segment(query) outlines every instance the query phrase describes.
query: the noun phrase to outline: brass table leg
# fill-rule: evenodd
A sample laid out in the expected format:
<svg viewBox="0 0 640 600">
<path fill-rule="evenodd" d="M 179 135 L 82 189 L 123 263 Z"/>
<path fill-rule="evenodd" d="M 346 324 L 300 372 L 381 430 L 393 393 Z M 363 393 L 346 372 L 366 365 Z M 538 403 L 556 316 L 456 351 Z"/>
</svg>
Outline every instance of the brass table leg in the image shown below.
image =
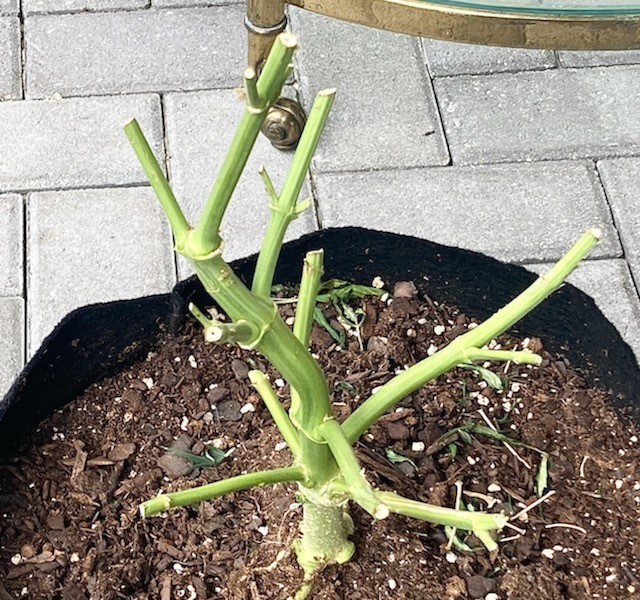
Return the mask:
<svg viewBox="0 0 640 600">
<path fill-rule="evenodd" d="M 286 29 L 287 22 L 284 7 L 284 0 L 248 0 L 245 21 L 245 25 L 248 31 L 248 64 L 259 71 L 277 35 Z M 263 125 L 262 132 L 269 140 L 273 146 L 281 150 L 294 150 L 298 142 L 306 121 L 306 116 L 300 104 L 296 101 L 284 97 L 278 99 L 270 109 Z"/>
<path fill-rule="evenodd" d="M 245 21 L 245 25 L 249 33 L 248 38 L 248 47 L 249 65 L 259 71 L 277 35 L 286 29 L 287 21 L 284 10 L 284 0 L 248 0 Z"/>
</svg>

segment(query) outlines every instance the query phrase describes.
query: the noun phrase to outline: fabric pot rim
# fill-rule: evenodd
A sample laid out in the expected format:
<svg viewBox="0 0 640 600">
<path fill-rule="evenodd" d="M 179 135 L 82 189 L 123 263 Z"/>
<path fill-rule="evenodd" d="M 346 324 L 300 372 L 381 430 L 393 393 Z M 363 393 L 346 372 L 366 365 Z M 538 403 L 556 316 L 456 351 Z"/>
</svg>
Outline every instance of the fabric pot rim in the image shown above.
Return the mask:
<svg viewBox="0 0 640 600">
<path fill-rule="evenodd" d="M 47 416 L 73 399 L 92 383 L 112 374 L 145 356 L 164 330 L 175 331 L 187 316 L 186 304 L 192 301 L 202 306 L 213 303 L 198 281 L 193 277 L 176 285 L 171 293 L 85 306 L 68 314 L 45 340 L 25 367 L 0 403 L 0 455 L 14 454 L 27 433 Z M 537 276 L 520 266 L 505 263 L 475 252 L 441 245 L 414 237 L 352 227 L 319 230 L 284 245 L 275 280 L 282 283 L 298 282 L 305 252 L 313 249 L 324 248 L 326 276 L 369 283 L 379 275 L 389 288 L 398 280 L 411 280 L 436 302 L 446 302 L 479 319 L 487 318 L 530 284 Z M 640 371 L 634 354 L 615 328 L 602 314 L 590 297 L 567 283 L 539 307 L 511 329 L 524 335 L 540 337 L 548 350 L 564 354 L 575 368 L 589 372 L 594 384 L 611 390 L 613 403 L 626 414 L 640 421 L 640 399 L 634 391 L 640 389 Z M 249 282 L 257 256 L 253 255 L 230 263 L 241 278 Z"/>
</svg>

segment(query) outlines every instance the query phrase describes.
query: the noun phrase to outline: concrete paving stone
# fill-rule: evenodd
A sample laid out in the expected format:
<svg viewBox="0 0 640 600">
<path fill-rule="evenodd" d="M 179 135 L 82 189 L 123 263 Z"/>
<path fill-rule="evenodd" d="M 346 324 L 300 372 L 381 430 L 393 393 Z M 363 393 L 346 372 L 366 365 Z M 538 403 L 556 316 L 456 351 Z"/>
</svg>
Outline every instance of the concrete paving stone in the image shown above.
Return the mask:
<svg viewBox="0 0 640 600">
<path fill-rule="evenodd" d="M 21 85 L 21 61 L 20 22 L 17 17 L 2 17 L 0 20 L 0 100 L 6 100 L 21 98 L 22 83 Z"/>
<path fill-rule="evenodd" d="M 606 51 L 594 52 L 562 51 L 558 52 L 558 58 L 561 66 L 566 67 L 586 67 L 605 66 L 629 64 L 640 64 L 640 50 L 630 50 L 628 51 Z"/>
<path fill-rule="evenodd" d="M 552 51 L 533 50 L 496 47 L 457 43 L 423 38 L 422 42 L 431 76 L 450 76 L 466 74 L 477 74 L 546 69 L 556 67 L 556 57 Z"/>
<path fill-rule="evenodd" d="M 0 15 L 11 15 L 18 14 L 19 8 L 18 0 L 0 0 Z"/>
<path fill-rule="evenodd" d="M 165 100 L 170 177 L 174 191 L 189 221 L 195 224 L 221 165 L 244 107 L 232 89 L 202 92 L 167 94 Z M 260 135 L 230 203 L 222 225 L 225 259 L 230 260 L 248 255 L 259 250 L 269 216 L 269 201 L 257 171 L 260 165 L 264 164 L 276 187 L 280 189 L 293 155 L 275 150 L 264 137 Z M 286 239 L 292 239 L 316 229 L 316 220 L 312 209 L 303 212 L 291 225 Z M 190 266 L 180 257 L 178 265 L 180 279 L 192 274 Z M 301 199 L 309 194 L 308 190 L 303 190 Z"/>
<path fill-rule="evenodd" d="M 607 319 L 617 328 L 622 337 L 630 346 L 639 360 L 640 358 L 640 303 L 627 263 L 622 259 L 612 259 L 608 260 L 586 260 L 568 277 L 568 282 L 575 286 L 593 298 L 598 307 Z M 524 265 L 529 269 L 539 274 L 548 270 L 550 264 L 538 265 Z"/>
<path fill-rule="evenodd" d="M 128 10 L 148 7 L 150 4 L 150 0 L 21 0 L 24 14 L 45 13 L 60 13 L 89 11 L 93 12 L 100 11 L 114 11 L 123 9 Z"/>
<path fill-rule="evenodd" d="M 23 289 L 23 198 L 16 194 L 0 195 L 0 296 L 21 296 Z"/>
<path fill-rule="evenodd" d="M 292 29 L 299 36 L 300 48 L 297 54 L 300 87 L 304 104 L 308 109 L 316 92 L 327 87 L 337 87 L 336 101 L 313 163 L 319 171 L 363 170 L 372 168 L 411 167 L 448 164 L 449 158 L 431 86 L 422 58 L 417 39 L 350 24 L 292 8 L 290 12 Z"/>
<path fill-rule="evenodd" d="M 3 397 L 24 365 L 24 299 L 17 297 L 0 298 L 0 338 L 2 342 L 0 346 L 0 400 Z"/>
<path fill-rule="evenodd" d="M 436 79 L 435 87 L 454 164 L 478 164 L 496 162 L 529 161 L 571 158 L 622 156 L 640 153 L 640 124 L 636 109 L 640 102 L 640 68 L 632 65 L 590 69 L 564 69 L 485 76 L 466 76 Z"/>
<path fill-rule="evenodd" d="M 57 92 L 63 96 L 89 95 L 231 87 L 239 85 L 245 62 L 246 33 L 243 26 L 243 9 L 238 5 L 225 7 L 67 14 L 63 15 L 35 15 L 26 19 L 26 46 L 27 96 L 32 97 L 47 97 Z"/>
<path fill-rule="evenodd" d="M 159 98 L 154 95 L 139 95 L 83 99 L 79 98 L 53 101 L 0 102 L 0 190 L 35 190 L 58 188 L 118 185 L 146 182 L 145 176 L 123 132 L 123 126 L 131 117 L 136 117 L 144 130 L 152 147 L 158 156 L 162 156 L 162 127 Z"/>
<path fill-rule="evenodd" d="M 200 7 L 233 4 L 242 4 L 244 0 L 152 0 L 152 4 L 156 7 L 161 8 L 190 7 Z"/>
<path fill-rule="evenodd" d="M 137 297 L 169 291 L 175 282 L 175 265 L 168 226 L 152 190 L 146 187 L 39 192 L 29 194 L 27 201 L 28 213 L 27 236 L 28 258 L 27 274 L 28 290 L 28 356 L 35 352 L 43 339 L 68 312 L 85 304 Z"/>
<path fill-rule="evenodd" d="M 636 282 L 640 285 L 640 158 L 625 158 L 619 159 L 606 160 L 598 162 L 598 169 L 601 175 L 626 257 L 629 263 Z"/>
<path fill-rule="evenodd" d="M 596 256 L 617 257 L 622 253 L 604 196 L 591 163 L 562 161 L 525 164 L 508 164 L 477 167 L 457 167 L 318 175 L 314 179 L 322 227 L 358 226 L 410 235 L 448 245 L 478 251 L 502 260 L 512 262 L 557 260 L 589 226 L 599 226 L 606 236 L 595 252 Z"/>
</svg>

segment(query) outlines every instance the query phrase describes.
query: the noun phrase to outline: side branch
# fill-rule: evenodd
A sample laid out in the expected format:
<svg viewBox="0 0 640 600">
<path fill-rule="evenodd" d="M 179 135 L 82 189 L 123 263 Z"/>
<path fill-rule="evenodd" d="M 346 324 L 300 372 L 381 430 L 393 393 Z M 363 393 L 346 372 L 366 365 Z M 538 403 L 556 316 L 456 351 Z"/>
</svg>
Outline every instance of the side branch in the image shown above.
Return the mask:
<svg viewBox="0 0 640 600">
<path fill-rule="evenodd" d="M 305 480 L 305 474 L 301 468 L 296 466 L 256 472 L 233 477 L 195 488 L 166 494 L 161 494 L 150 500 L 144 502 L 139 506 L 140 513 L 143 518 L 149 517 L 179 506 L 184 506 L 212 499 L 229 493 L 263 485 L 295 481 L 300 482 Z"/>
<path fill-rule="evenodd" d="M 391 512 L 426 521 L 435 524 L 448 526 L 467 531 L 483 531 L 500 530 L 505 526 L 508 520 L 504 514 L 497 514 L 457 510 L 408 499 L 393 492 L 383 492 L 379 491 L 375 493 Z"/>
<path fill-rule="evenodd" d="M 296 308 L 293 332 L 295 336 L 303 345 L 308 346 L 313 323 L 318 291 L 323 273 L 323 266 L 324 250 L 309 251 L 305 257 L 298 300 Z"/>
<path fill-rule="evenodd" d="M 374 491 L 372 487 L 362 474 L 360 465 L 351 446 L 336 419 L 330 419 L 321 424 L 318 428 L 318 432 L 326 441 L 339 467 L 342 476 L 347 486 L 347 492 L 353 500 L 373 516 L 378 519 L 386 518 L 389 514 L 389 509 L 381 499 Z"/>
<path fill-rule="evenodd" d="M 465 352 L 471 348 L 480 348 L 493 338 L 502 333 L 531 311 L 559 287 L 566 278 L 599 240 L 601 235 L 598 230 L 592 229 L 587 231 L 565 255 L 547 273 L 542 275 L 522 293 L 480 325 L 452 341 L 449 345 L 400 374 L 381 387 L 348 417 L 342 425 L 345 434 L 351 443 L 355 442 L 378 418 L 402 399 L 432 379 L 440 375 L 465 360 Z"/>
<path fill-rule="evenodd" d="M 530 351 L 509 351 L 482 349 L 473 347 L 465 350 L 466 358 L 471 361 L 479 360 L 486 361 L 511 361 L 517 364 L 527 364 L 540 365 L 542 362 L 542 357 Z"/>
<path fill-rule="evenodd" d="M 260 130 L 268 109 L 277 97 L 290 71 L 290 62 L 296 46 L 295 35 L 284 33 L 276 38 L 257 83 L 250 82 L 249 102 L 238 126 L 236 133 L 207 200 L 199 221 L 189 240 L 188 254 L 192 256 L 205 256 L 218 248 L 221 242 L 219 228 L 232 194 L 242 173 Z M 264 109 L 258 110 L 252 106 L 251 102 L 258 102 Z"/>
<path fill-rule="evenodd" d="M 262 398 L 279 430 L 294 456 L 299 457 L 301 451 L 298 431 L 292 423 L 278 398 L 269 383 L 265 374 L 258 370 L 253 370 L 248 373 L 250 381 Z"/>
<path fill-rule="evenodd" d="M 310 163 L 327 120 L 335 95 L 335 90 L 327 89 L 318 93 L 311 110 L 280 195 L 271 201 L 271 216 L 260 252 L 255 271 L 252 290 L 258 296 L 269 297 L 277 262 L 286 231 L 289 225 L 307 205 L 303 202 L 296 205 L 309 168 Z M 268 186 L 269 195 L 273 195 Z M 266 183 L 267 179 L 262 175 Z"/>
<path fill-rule="evenodd" d="M 123 127 L 127 136 L 164 211 L 169 221 L 175 240 L 176 246 L 180 247 L 186 240 L 190 227 L 177 201 L 169 184 L 152 151 L 137 121 L 133 119 Z"/>
<path fill-rule="evenodd" d="M 308 252 L 305 257 L 298 300 L 296 308 L 293 331 L 294 335 L 304 347 L 308 348 L 313 321 L 317 295 L 321 278 L 323 273 L 323 258 L 325 253 L 321 250 Z M 291 388 L 291 407 L 292 414 L 297 414 L 300 408 L 301 397 L 298 390 Z"/>
</svg>

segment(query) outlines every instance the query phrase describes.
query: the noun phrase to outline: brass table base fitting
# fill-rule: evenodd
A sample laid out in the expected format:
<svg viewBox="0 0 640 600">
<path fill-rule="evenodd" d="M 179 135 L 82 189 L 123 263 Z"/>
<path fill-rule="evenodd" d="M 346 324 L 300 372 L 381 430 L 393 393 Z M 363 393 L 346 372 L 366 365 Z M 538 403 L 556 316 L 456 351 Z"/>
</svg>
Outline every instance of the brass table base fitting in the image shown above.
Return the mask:
<svg viewBox="0 0 640 600">
<path fill-rule="evenodd" d="M 426 0 L 248 0 L 246 22 L 249 40 L 249 65 L 259 69 L 277 35 L 286 27 L 285 4 L 289 3 L 303 9 L 345 21 L 395 32 L 449 41 L 520 48 L 556 50 L 626 50 L 640 48 L 640 0 L 635 7 L 629 3 L 617 9 L 611 0 L 601 0 L 601 7 L 589 1 L 582 6 L 578 3 L 555 1 L 546 5 L 527 0 Z M 290 100 L 282 99 L 266 127 L 267 137 L 278 147 L 294 148 L 296 143 L 303 112 L 299 104 Z"/>
<path fill-rule="evenodd" d="M 295 149 L 302 133 L 306 122 L 306 116 L 304 110 L 298 102 L 289 98 L 281 97 L 276 102 L 269 110 L 261 130 L 275 148 L 286 151 Z"/>
</svg>

